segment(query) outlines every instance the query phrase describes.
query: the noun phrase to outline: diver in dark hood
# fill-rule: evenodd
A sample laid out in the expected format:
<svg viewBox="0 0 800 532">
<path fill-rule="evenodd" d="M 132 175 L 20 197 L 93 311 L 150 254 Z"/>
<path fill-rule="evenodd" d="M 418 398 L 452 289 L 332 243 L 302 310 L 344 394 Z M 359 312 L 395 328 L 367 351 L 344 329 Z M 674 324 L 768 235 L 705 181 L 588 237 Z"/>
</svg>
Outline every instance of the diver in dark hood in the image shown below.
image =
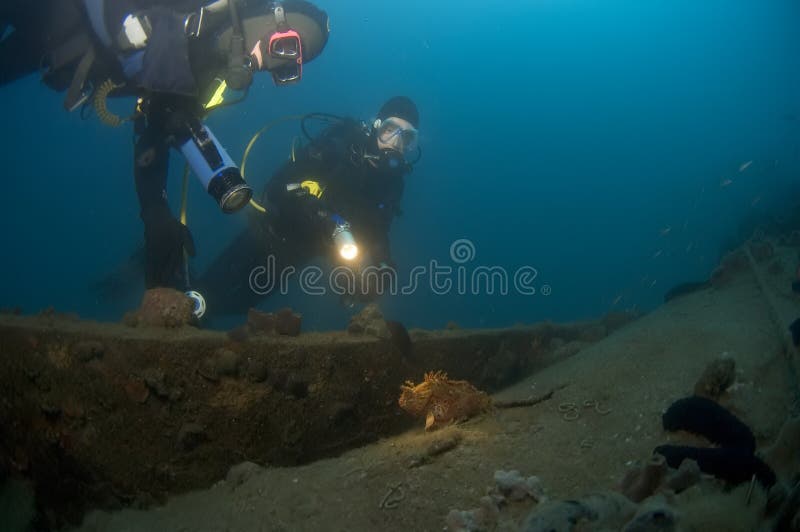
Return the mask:
<svg viewBox="0 0 800 532">
<path fill-rule="evenodd" d="M 94 108 L 102 121 L 115 127 L 131 119 L 135 131 L 134 172 L 145 235 L 147 287 L 166 286 L 186 288 L 184 253 L 194 255 L 194 245 L 188 228 L 172 216 L 165 192 L 170 147 L 179 150 L 211 196 L 225 213 L 234 212 L 247 204 L 253 194 L 237 167 L 211 132 L 201 121 L 212 109 L 236 103 L 224 95 L 229 88 L 244 97 L 251 85 L 254 72 L 269 71 L 276 85 L 285 85 L 301 81 L 304 65 L 319 55 L 327 43 L 329 28 L 327 15 L 308 1 L 230 0 L 5 0 L 0 9 L 0 86 L 38 71 L 44 83 L 56 90 L 66 91 L 65 106 L 69 110 Z M 137 97 L 135 113 L 124 119 L 109 112 L 104 101 L 108 95 Z"/>
<path fill-rule="evenodd" d="M 389 230 L 393 218 L 399 214 L 405 176 L 419 158 L 418 135 L 419 116 L 415 104 L 407 97 L 393 97 L 383 105 L 371 126 L 351 119 L 336 118 L 333 123 L 294 153 L 293 157 L 277 170 L 266 186 L 262 199 L 265 211 L 253 215 L 249 229 L 240 234 L 219 256 L 197 281 L 196 286 L 206 297 L 210 314 L 244 313 L 262 298 L 280 289 L 281 275 L 296 273 L 316 257 L 328 257 L 332 264 L 346 267 L 354 273 L 355 284 L 345 296 L 350 300 L 371 300 L 390 288 L 384 283 L 394 281 L 394 264 L 390 253 Z M 370 269 L 374 272 L 369 282 L 358 283 L 359 273 Z M 330 115 L 309 115 L 309 118 L 331 119 Z"/>
</svg>

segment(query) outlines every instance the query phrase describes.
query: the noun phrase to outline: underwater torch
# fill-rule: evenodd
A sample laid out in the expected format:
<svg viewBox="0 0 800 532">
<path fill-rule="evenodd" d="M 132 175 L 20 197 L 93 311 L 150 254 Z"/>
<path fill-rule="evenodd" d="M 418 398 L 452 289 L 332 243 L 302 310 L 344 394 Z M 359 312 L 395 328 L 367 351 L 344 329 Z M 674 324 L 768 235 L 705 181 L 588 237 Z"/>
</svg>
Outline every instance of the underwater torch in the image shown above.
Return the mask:
<svg viewBox="0 0 800 532">
<path fill-rule="evenodd" d="M 207 126 L 203 125 L 199 120 L 193 119 L 186 124 L 190 137 L 180 146 L 180 150 L 188 163 L 207 191 L 217 201 L 224 213 L 233 213 L 245 206 L 250 201 L 253 192 L 244 180 L 239 169 Z"/>
<path fill-rule="evenodd" d="M 331 217 L 335 225 L 332 235 L 333 242 L 341 258 L 348 261 L 354 260 L 359 254 L 359 250 L 351 231 L 350 230 L 350 224 L 344 220 L 341 216 L 333 214 Z"/>
</svg>

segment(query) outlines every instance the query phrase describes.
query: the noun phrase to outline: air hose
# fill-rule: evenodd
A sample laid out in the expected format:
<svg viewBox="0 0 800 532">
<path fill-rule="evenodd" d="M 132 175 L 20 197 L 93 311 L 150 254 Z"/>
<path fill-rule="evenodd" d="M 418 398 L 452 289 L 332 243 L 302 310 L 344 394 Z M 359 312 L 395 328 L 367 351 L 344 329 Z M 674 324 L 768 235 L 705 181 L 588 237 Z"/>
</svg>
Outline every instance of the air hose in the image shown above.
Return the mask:
<svg viewBox="0 0 800 532">
<path fill-rule="evenodd" d="M 109 111 L 107 104 L 108 95 L 115 90 L 124 86 L 124 84 L 115 84 L 112 80 L 108 79 L 95 90 L 93 97 L 93 106 L 98 117 L 102 123 L 110 127 L 118 127 L 131 118 L 123 118 Z"/>
<path fill-rule="evenodd" d="M 242 177 L 246 181 L 245 169 L 248 157 L 252 148 L 260 136 L 276 125 L 280 123 L 292 120 L 301 120 L 307 115 L 288 115 L 269 122 L 259 130 L 252 136 L 245 149 L 240 169 Z M 262 213 L 266 213 L 266 209 L 252 198 L 250 201 L 250 205 L 258 211 Z"/>
</svg>

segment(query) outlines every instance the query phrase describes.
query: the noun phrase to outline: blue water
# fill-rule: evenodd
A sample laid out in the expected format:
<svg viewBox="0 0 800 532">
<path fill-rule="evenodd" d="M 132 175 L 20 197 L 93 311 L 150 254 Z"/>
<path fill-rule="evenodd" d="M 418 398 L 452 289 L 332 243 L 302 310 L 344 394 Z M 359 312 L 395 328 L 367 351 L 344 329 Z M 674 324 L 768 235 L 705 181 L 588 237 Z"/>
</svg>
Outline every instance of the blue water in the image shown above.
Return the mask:
<svg viewBox="0 0 800 532">
<path fill-rule="evenodd" d="M 392 229 L 392 250 L 403 280 L 412 267 L 436 261 L 454 267 L 449 248 L 455 240 L 469 239 L 475 257 L 462 265 L 468 274 L 479 266 L 499 266 L 511 273 L 524 266 L 536 269 L 535 295 L 468 293 L 437 294 L 423 285 L 412 294 L 384 297 L 380 303 L 387 316 L 412 326 L 441 327 L 450 319 L 469 327 L 501 326 L 548 319 L 573 320 L 631 307 L 646 311 L 659 305 L 666 290 L 676 283 L 707 278 L 742 220 L 754 214 L 782 215 L 800 184 L 800 31 L 800 5 L 795 1 L 513 1 L 502 3 L 406 0 L 402 3 L 318 0 L 331 17 L 331 38 L 324 53 L 305 68 L 302 84 L 276 89 L 267 75 L 259 75 L 247 101 L 213 115 L 207 122 L 235 159 L 240 159 L 249 137 L 267 122 L 282 115 L 319 111 L 370 119 L 385 100 L 397 94 L 409 95 L 419 106 L 423 157 L 406 181 L 403 210 Z M 3 126 L 2 262 L 0 266 L 0 306 L 20 306 L 28 313 L 50 306 L 96 319 L 115 320 L 136 304 L 143 286 L 138 276 L 130 297 L 114 302 L 100 300 L 88 287 L 120 266 L 143 242 L 132 175 L 131 126 L 113 130 L 61 110 L 61 95 L 48 91 L 35 76 L 0 89 Z M 199 252 L 191 267 L 200 272 L 247 222 L 244 214 L 224 216 L 195 180 L 190 189 L 189 224 Z M 298 292 L 264 301 L 264 310 L 288 304 L 303 314 L 306 329 L 342 327 L 352 311 L 339 306 L 337 296 L 304 296 Z M 297 124 L 271 129 L 248 161 L 248 178 L 258 190 L 287 155 Z M 173 153 L 169 194 L 177 212 L 183 161 Z M 133 104 L 115 100 L 111 107 L 122 114 Z"/>
</svg>

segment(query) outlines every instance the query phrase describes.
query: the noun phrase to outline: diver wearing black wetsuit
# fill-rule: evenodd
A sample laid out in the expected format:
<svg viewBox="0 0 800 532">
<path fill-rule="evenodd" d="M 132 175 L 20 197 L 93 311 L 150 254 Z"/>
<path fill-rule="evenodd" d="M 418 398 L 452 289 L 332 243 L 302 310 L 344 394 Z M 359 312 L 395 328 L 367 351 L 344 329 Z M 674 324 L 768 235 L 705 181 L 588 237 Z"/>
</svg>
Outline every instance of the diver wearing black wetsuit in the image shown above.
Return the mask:
<svg viewBox="0 0 800 532">
<path fill-rule="evenodd" d="M 280 273 L 293 266 L 297 271 L 317 256 L 328 257 L 332 263 L 361 271 L 369 265 L 391 273 L 394 265 L 390 250 L 389 232 L 393 219 L 400 214 L 400 202 L 404 187 L 404 177 L 413 169 L 406 156 L 418 156 L 416 128 L 419 120 L 416 106 L 406 97 L 395 97 L 384 103 L 372 128 L 352 119 L 340 119 L 300 149 L 291 160 L 279 168 L 266 186 L 262 200 L 267 213 L 254 215 L 249 229 L 240 235 L 196 282 L 197 288 L 205 294 L 210 314 L 243 313 L 278 287 Z M 347 258 L 338 235 L 343 228 L 353 237 L 351 243 L 358 248 L 357 256 Z M 355 297 L 361 300 L 373 299 L 388 287 L 360 286 Z M 387 279 L 380 271 L 376 279 Z"/>
<path fill-rule="evenodd" d="M 38 71 L 46 84 L 57 91 L 66 91 L 65 107 L 72 110 L 94 101 L 97 109 L 97 94 L 139 97 L 135 116 L 134 174 L 145 232 L 146 255 L 145 274 L 147 286 L 171 286 L 185 289 L 183 252 L 194 255 L 194 245 L 188 229 L 172 216 L 165 193 L 170 147 L 180 150 L 196 175 L 225 212 L 234 212 L 246 204 L 252 193 L 231 159 L 202 121 L 211 108 L 209 98 L 231 88 L 246 94 L 255 71 L 269 71 L 277 85 L 300 81 L 303 65 L 318 56 L 328 41 L 328 16 L 306 0 L 267 1 L 263 0 L 6 0 L 0 7 L 0 85 Z M 119 125 L 118 117 L 106 115 L 107 121 Z"/>
</svg>

